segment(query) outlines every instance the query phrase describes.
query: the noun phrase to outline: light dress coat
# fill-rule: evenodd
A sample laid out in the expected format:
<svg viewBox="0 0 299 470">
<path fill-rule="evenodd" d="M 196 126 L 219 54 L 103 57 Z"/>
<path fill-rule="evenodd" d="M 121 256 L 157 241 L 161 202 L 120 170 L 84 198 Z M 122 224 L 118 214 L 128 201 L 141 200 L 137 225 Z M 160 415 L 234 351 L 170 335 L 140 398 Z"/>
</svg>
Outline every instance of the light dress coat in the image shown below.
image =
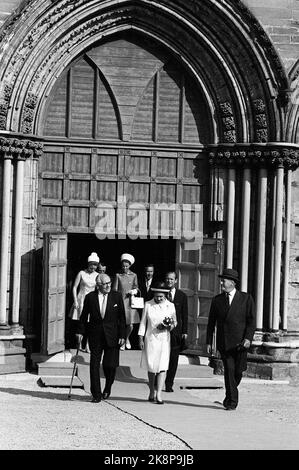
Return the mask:
<svg viewBox="0 0 299 470">
<path fill-rule="evenodd" d="M 129 270 L 127 273 L 117 273 L 112 286 L 112 290 L 119 292 L 122 294 L 125 309 L 126 321 L 126 325 L 138 323 L 140 322 L 140 318 L 137 309 L 131 308 L 130 303 L 131 296 L 129 292 L 134 289 L 138 289 L 138 282 L 137 275 L 133 272 Z"/>
<path fill-rule="evenodd" d="M 141 361 L 141 367 L 153 373 L 157 373 L 168 370 L 170 351 L 170 333 L 168 329 L 160 330 L 156 327 L 163 322 L 165 317 L 172 317 L 174 320 L 174 325 L 177 325 L 175 308 L 174 304 L 166 299 L 164 302 L 158 304 L 153 299 L 145 303 L 139 328 L 138 335 L 145 336 L 144 341 L 144 349 L 142 350 Z"/>
<path fill-rule="evenodd" d="M 87 294 L 95 290 L 96 284 L 96 279 L 99 274 L 97 271 L 90 273 L 85 270 L 82 270 L 78 273 L 80 274 L 79 291 L 77 294 L 78 309 L 76 309 L 74 304 L 72 305 L 69 316 L 73 320 L 79 320 L 82 312 L 85 298 Z"/>
</svg>

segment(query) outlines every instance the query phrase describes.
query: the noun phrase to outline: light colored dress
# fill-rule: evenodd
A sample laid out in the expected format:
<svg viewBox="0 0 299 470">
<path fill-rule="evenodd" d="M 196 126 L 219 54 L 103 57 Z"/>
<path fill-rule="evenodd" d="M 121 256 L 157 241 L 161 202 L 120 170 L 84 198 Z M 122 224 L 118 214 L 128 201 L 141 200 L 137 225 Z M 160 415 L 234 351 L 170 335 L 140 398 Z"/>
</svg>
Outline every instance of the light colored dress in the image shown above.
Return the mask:
<svg viewBox="0 0 299 470">
<path fill-rule="evenodd" d="M 141 361 L 141 367 L 153 373 L 157 373 L 168 370 L 170 351 L 170 333 L 168 329 L 160 330 L 156 327 L 163 322 L 165 317 L 172 317 L 174 320 L 174 327 L 177 323 L 176 318 L 175 305 L 166 299 L 164 302 L 158 304 L 153 299 L 145 303 L 145 304 L 139 328 L 138 335 L 143 336 L 145 335 L 144 342 L 144 349 L 142 350 Z"/>
<path fill-rule="evenodd" d="M 130 304 L 130 300 L 131 296 L 127 294 L 133 289 L 138 289 L 138 284 L 137 275 L 133 272 L 129 270 L 127 273 L 117 273 L 114 280 L 113 284 L 112 289 L 121 293 L 122 295 L 125 309 L 126 321 L 126 325 L 135 324 L 140 323 L 140 319 L 139 314 L 137 309 L 131 308 Z"/>
<path fill-rule="evenodd" d="M 71 309 L 70 317 L 74 320 L 79 320 L 81 314 L 83 309 L 84 301 L 86 295 L 91 292 L 95 290 L 96 284 L 96 279 L 99 274 L 97 271 L 89 273 L 85 270 L 83 270 L 78 273 L 80 274 L 79 291 L 77 294 L 77 299 L 79 307 L 78 309 L 74 308 L 74 303 Z"/>
</svg>

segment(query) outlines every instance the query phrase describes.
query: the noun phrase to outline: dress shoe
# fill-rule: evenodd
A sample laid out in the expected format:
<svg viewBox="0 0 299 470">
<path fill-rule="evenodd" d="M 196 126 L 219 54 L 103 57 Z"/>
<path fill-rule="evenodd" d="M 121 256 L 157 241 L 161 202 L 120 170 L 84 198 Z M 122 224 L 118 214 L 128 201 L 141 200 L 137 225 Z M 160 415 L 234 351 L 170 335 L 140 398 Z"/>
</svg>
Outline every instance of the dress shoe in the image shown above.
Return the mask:
<svg viewBox="0 0 299 470">
<path fill-rule="evenodd" d="M 126 341 L 125 345 L 126 349 L 130 350 L 131 349 L 131 345 L 129 340 L 126 340 Z"/>
<path fill-rule="evenodd" d="M 124 351 L 125 349 L 125 345 L 124 343 L 121 347 L 120 345 L 120 350 Z"/>
<path fill-rule="evenodd" d="M 97 403 L 101 402 L 101 398 L 94 398 L 96 397 L 92 398 L 91 402 L 93 403 Z"/>
<path fill-rule="evenodd" d="M 150 397 L 149 395 L 148 400 L 150 402 L 154 402 L 155 400 L 155 398 L 154 397 Z"/>
<path fill-rule="evenodd" d="M 166 392 L 174 392 L 173 388 L 169 386 L 168 385 L 165 389 Z"/>
<path fill-rule="evenodd" d="M 156 399 L 156 404 L 160 404 L 158 405 L 164 404 L 164 402 L 165 401 Z"/>
<path fill-rule="evenodd" d="M 231 411 L 236 410 L 236 407 L 230 406 L 226 406 L 225 409 L 227 411 Z"/>
<path fill-rule="evenodd" d="M 102 395 L 103 400 L 105 400 L 109 398 L 110 397 L 110 393 L 112 392 L 104 391 Z"/>
</svg>

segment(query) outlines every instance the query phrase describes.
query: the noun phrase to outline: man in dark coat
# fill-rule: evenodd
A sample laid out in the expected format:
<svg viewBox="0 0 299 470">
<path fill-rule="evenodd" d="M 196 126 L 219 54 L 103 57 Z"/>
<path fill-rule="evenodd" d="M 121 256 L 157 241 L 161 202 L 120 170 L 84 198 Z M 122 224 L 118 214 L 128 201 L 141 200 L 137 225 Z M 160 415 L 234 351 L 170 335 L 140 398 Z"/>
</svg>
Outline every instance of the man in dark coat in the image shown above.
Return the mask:
<svg viewBox="0 0 299 470">
<path fill-rule="evenodd" d="M 186 340 L 187 336 L 188 320 L 188 300 L 186 295 L 183 291 L 176 288 L 177 278 L 175 271 L 166 273 L 165 281 L 166 285 L 169 289 L 169 294 L 168 299 L 174 303 L 176 311 L 177 325 L 171 332 L 171 348 L 169 366 L 165 381 L 165 392 L 173 392 L 173 385 L 178 365 L 179 355 L 182 347 L 182 343 Z"/>
<path fill-rule="evenodd" d="M 255 307 L 253 299 L 250 294 L 236 290 L 236 284 L 238 281 L 238 272 L 233 269 L 224 269 L 223 273 L 219 276 L 222 280 L 222 293 L 214 297 L 210 309 L 207 330 L 207 351 L 209 355 L 212 353 L 213 334 L 216 326 L 216 347 L 220 354 L 223 362 L 226 394 L 223 404 L 226 410 L 235 410 L 238 404 L 238 386 L 241 381 L 243 372 L 247 367 L 247 352 L 252 342 L 256 326 L 255 315 Z"/>
<path fill-rule="evenodd" d="M 141 293 L 141 297 L 143 297 L 145 302 L 150 300 L 154 297 L 154 293 L 151 289 L 151 286 L 154 281 L 154 268 L 153 264 L 149 264 L 144 267 L 144 273 L 139 280 L 139 288 Z"/>
<path fill-rule="evenodd" d="M 124 305 L 121 294 L 117 292 L 111 291 L 111 278 L 106 274 L 99 274 L 96 280 L 96 290 L 86 295 L 82 312 L 79 324 L 79 331 L 77 338 L 80 344 L 83 334 L 87 335 L 90 351 L 90 373 L 91 393 L 93 397 L 92 402 L 100 402 L 101 398 L 105 399 L 109 398 L 111 391 L 111 387 L 114 381 L 117 366 L 119 365 L 119 348 L 125 343 L 125 336 L 126 326 Z M 103 393 L 101 393 L 100 374 L 100 365 L 103 354 L 103 369 L 106 381 Z"/>
</svg>

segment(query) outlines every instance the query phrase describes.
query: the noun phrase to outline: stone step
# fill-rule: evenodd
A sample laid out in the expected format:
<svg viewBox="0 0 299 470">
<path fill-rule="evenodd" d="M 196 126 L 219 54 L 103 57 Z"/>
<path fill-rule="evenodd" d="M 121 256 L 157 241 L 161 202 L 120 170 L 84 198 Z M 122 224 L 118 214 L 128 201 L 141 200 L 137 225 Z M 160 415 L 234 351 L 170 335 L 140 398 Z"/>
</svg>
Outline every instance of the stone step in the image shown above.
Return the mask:
<svg viewBox="0 0 299 470">
<path fill-rule="evenodd" d="M 0 355 L 0 374 L 9 374 L 14 373 L 25 372 L 26 368 L 26 362 L 25 355 L 21 354 L 19 355 L 17 354 L 9 355 L 5 354 L 7 355 Z"/>
<path fill-rule="evenodd" d="M 38 364 L 38 373 L 39 375 L 50 376 L 72 376 L 74 365 L 75 364 L 70 362 L 68 363 L 54 363 L 44 362 L 46 363 Z"/>
<path fill-rule="evenodd" d="M 192 389 L 219 388 L 223 388 L 223 380 L 220 379 L 214 376 L 201 377 L 198 375 L 194 377 L 189 377 L 187 371 L 188 367 L 187 367 L 185 376 L 175 376 L 175 388 L 179 388 L 183 389 L 187 388 Z M 139 383 L 148 383 L 147 371 L 138 367 L 118 366 L 116 373 L 116 381 L 122 382 Z M 85 365 L 78 365 L 78 375 L 84 384 L 84 388 L 88 393 L 90 391 L 89 386 L 89 368 Z M 101 366 L 100 371 L 101 379 L 104 379 L 103 371 Z"/>
<path fill-rule="evenodd" d="M 44 375 L 39 377 L 38 383 L 42 386 L 49 387 L 70 387 L 71 381 L 71 376 L 55 375 L 54 376 L 48 375 Z M 73 380 L 72 387 L 83 388 L 83 382 L 76 376 L 74 376 Z"/>
<path fill-rule="evenodd" d="M 187 365 L 180 366 L 179 364 L 176 375 L 176 379 L 182 379 L 186 378 L 195 379 L 202 379 L 200 378 L 208 379 L 206 378 L 212 379 L 214 376 L 213 371 L 214 370 L 207 366 Z M 123 373 L 130 374 L 134 377 L 141 378 L 147 378 L 147 371 L 140 367 L 132 366 L 130 367 L 122 366 L 119 367 L 123 369 Z"/>
<path fill-rule="evenodd" d="M 223 388 L 223 382 L 220 380 L 214 377 L 199 377 L 201 378 L 189 377 L 185 378 L 179 377 L 176 376 L 175 381 L 175 385 L 182 389 L 198 389 L 203 388 L 201 389 L 210 388 Z"/>
<path fill-rule="evenodd" d="M 124 351 L 120 351 L 120 365 L 125 365 L 130 366 L 134 365 L 139 366 L 141 358 L 141 350 L 126 350 Z M 208 358 L 199 356 L 194 354 L 179 354 L 179 364 L 189 364 L 208 365 Z"/>
</svg>

